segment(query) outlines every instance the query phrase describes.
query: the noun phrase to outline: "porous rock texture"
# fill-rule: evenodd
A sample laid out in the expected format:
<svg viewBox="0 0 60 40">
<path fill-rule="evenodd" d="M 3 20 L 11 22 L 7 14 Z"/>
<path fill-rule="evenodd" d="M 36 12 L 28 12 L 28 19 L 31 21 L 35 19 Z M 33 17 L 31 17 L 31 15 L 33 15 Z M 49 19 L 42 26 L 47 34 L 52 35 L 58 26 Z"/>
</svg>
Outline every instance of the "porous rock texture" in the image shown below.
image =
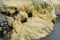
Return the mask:
<svg viewBox="0 0 60 40">
<path fill-rule="evenodd" d="M 50 3 L 43 0 L 44 1 L 40 0 L 1 0 L 0 5 L 0 12 L 6 16 L 7 16 L 8 21 L 9 25 L 13 25 L 13 30 L 11 31 L 13 31 L 11 35 L 11 38 L 7 40 L 28 40 L 37 39 L 45 37 L 50 34 L 53 29 L 54 25 L 55 24 L 51 21 L 55 20 L 56 16 L 53 11 L 53 5 Z"/>
</svg>

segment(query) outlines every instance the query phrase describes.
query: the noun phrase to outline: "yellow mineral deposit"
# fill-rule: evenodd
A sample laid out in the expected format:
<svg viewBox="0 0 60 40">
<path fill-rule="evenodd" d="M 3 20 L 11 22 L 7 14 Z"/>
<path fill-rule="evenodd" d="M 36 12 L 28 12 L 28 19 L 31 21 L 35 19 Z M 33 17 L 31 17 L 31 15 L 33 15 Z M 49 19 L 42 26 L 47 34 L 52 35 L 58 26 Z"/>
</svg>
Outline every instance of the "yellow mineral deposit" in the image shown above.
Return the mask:
<svg viewBox="0 0 60 40">
<path fill-rule="evenodd" d="M 60 15 L 60 0 L 52 0 L 50 1 L 54 4 L 57 16 L 58 15 Z"/>
<path fill-rule="evenodd" d="M 51 3 L 46 2 L 43 0 L 0 0 L 2 1 L 0 7 L 1 5 L 0 10 L 3 12 L 5 10 L 5 12 L 9 13 L 13 16 L 7 16 L 8 21 L 10 25 L 13 25 L 13 32 L 11 36 L 11 39 L 9 40 L 28 40 L 37 39 L 45 37 L 50 34 L 53 29 L 54 25 L 52 21 L 56 18 L 56 16 L 53 11 L 53 7 Z M 17 10 L 18 11 L 16 15 L 12 15 L 15 14 L 14 12 Z M 3 7 L 1 6 L 6 5 Z M 3 3 L 3 4 L 2 5 L 2 3 Z M 4 8 L 5 6 L 5 9 Z M 15 8 L 17 9 L 14 9 Z M 3 10 L 2 11 L 2 9 L 3 9 Z"/>
</svg>

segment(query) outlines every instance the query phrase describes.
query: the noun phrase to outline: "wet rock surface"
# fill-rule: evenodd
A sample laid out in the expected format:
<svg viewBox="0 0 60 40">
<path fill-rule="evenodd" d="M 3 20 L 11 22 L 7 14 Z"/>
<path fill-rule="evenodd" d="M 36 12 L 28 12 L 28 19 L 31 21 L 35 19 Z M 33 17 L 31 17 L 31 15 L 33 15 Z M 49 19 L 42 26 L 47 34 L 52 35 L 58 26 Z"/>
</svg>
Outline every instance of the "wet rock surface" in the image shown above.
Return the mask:
<svg viewBox="0 0 60 40">
<path fill-rule="evenodd" d="M 12 31 L 13 28 L 12 28 L 13 27 L 8 24 L 7 17 L 6 16 L 0 13 L 0 40 L 3 40 L 3 39 L 5 40 L 7 39 L 11 36 L 9 33 Z M 9 34 L 9 35 L 8 35 Z"/>
</svg>

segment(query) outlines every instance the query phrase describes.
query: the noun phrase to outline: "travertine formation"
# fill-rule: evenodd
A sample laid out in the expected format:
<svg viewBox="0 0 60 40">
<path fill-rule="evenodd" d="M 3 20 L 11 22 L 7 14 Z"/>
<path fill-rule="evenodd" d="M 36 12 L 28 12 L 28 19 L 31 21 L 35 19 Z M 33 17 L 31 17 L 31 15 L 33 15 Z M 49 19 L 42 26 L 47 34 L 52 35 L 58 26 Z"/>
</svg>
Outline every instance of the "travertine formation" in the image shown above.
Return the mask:
<svg viewBox="0 0 60 40">
<path fill-rule="evenodd" d="M 10 25 L 13 25 L 13 31 L 11 35 L 11 39 L 10 40 L 32 40 L 32 39 L 39 39 L 40 38 L 46 37 L 47 35 L 49 35 L 53 29 L 54 26 L 54 23 L 52 21 L 55 20 L 56 17 L 56 15 L 54 14 L 53 5 L 49 2 L 44 1 L 44 0 L 42 1 L 42 0 L 1 0 L 1 2 L 0 2 L 0 12 L 8 17 L 7 18 Z M 8 40 L 9 40 L 9 39 Z"/>
<path fill-rule="evenodd" d="M 56 15 L 60 16 L 60 0 L 51 0 L 52 4 L 53 4 L 55 9 Z"/>
</svg>

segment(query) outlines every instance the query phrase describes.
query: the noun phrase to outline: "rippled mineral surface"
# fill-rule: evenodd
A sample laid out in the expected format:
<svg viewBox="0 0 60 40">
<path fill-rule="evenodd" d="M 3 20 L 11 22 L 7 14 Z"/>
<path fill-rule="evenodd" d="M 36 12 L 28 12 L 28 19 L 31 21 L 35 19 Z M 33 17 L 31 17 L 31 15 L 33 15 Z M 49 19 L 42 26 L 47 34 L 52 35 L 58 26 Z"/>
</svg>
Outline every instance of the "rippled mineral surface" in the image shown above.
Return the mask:
<svg viewBox="0 0 60 40">
<path fill-rule="evenodd" d="M 6 40 L 32 40 L 35 39 L 33 40 L 38 39 L 48 36 L 46 35 L 50 35 L 53 30 L 54 26 L 54 22 L 56 18 L 56 14 L 55 16 L 53 5 L 49 2 L 47 2 L 43 0 L 44 1 L 40 0 L 41 1 L 37 0 L 1 0 L 0 5 L 0 10 L 1 14 L 5 15 L 8 21 L 8 23 L 11 27 L 12 25 L 13 30 L 10 32 L 9 32 L 7 36 L 9 37 L 6 37 Z M 11 35 L 10 36 L 10 34 L 11 34 Z M 4 37 L 4 39 L 5 39 L 5 38 Z M 2 38 L 2 40 L 3 40 L 3 39 Z"/>
</svg>

